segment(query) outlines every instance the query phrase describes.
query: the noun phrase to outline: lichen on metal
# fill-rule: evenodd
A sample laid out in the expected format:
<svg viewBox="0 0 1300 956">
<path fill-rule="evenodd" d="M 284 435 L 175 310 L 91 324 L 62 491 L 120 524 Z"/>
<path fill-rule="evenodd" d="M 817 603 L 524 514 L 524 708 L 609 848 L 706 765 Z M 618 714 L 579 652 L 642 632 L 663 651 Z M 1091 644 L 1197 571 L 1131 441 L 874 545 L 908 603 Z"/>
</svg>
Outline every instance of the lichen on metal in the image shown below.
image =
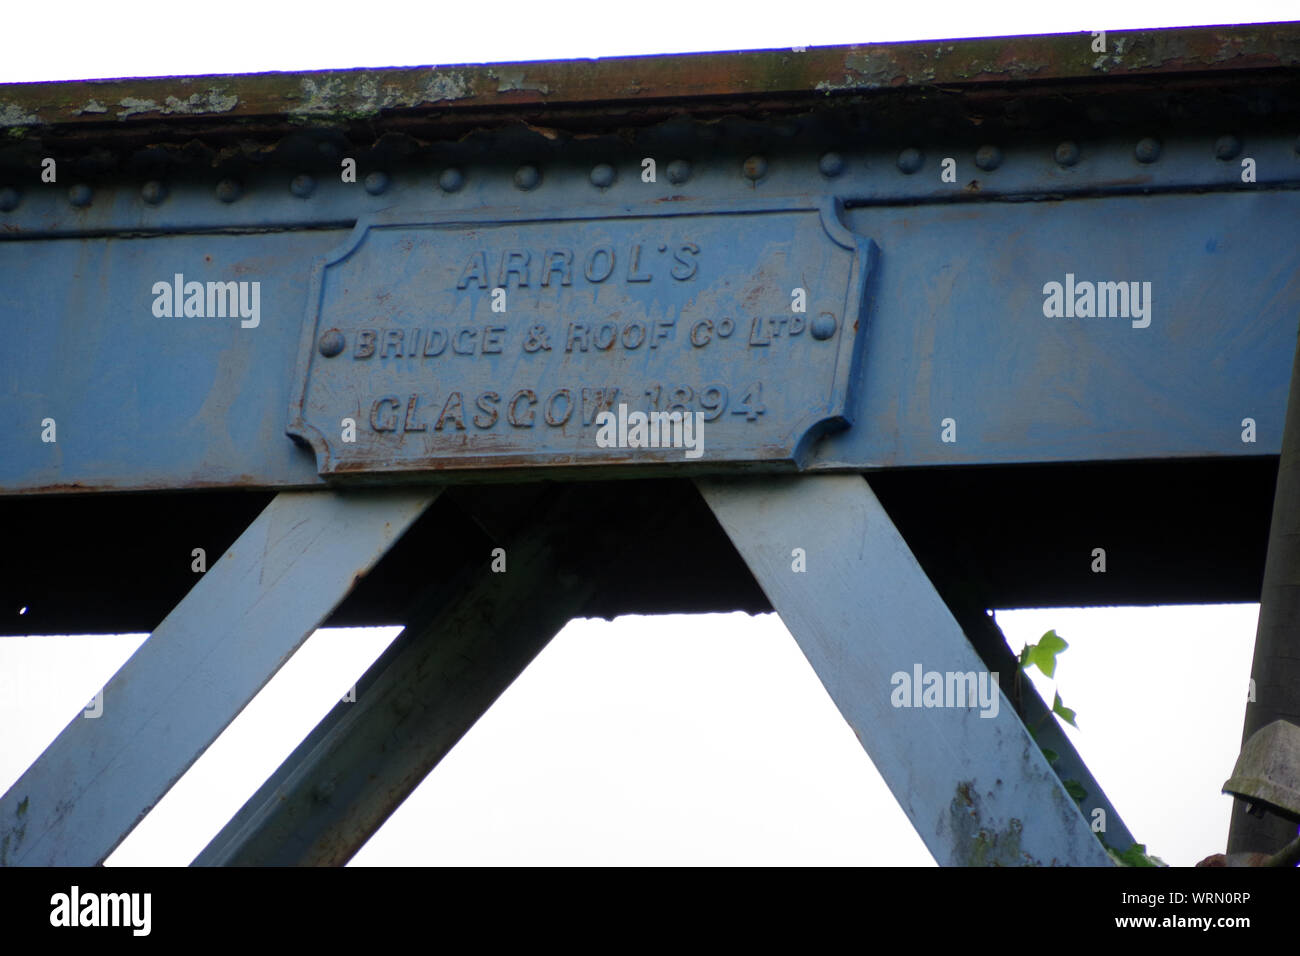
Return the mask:
<svg viewBox="0 0 1300 956">
<path fill-rule="evenodd" d="M 16 103 L 0 101 L 0 127 L 23 127 L 39 124 L 39 118 L 33 113 L 29 112 L 22 106 Z"/>
<path fill-rule="evenodd" d="M 286 115 L 296 118 L 308 117 L 313 118 L 361 119 L 379 115 L 383 110 L 423 106 L 463 98 L 471 93 L 463 75 L 454 71 L 435 71 L 428 73 L 422 86 L 407 88 L 400 84 L 382 81 L 380 77 L 366 72 L 320 77 L 302 76 L 300 102 L 286 109 Z"/>
<path fill-rule="evenodd" d="M 172 94 L 167 96 L 161 105 L 154 100 L 131 97 L 124 97 L 116 103 L 121 108 L 116 114 L 118 119 L 126 119 L 134 115 L 153 113 L 164 115 L 178 114 L 191 115 L 204 115 L 229 112 L 238 105 L 238 96 L 227 94 L 216 88 L 211 88 L 201 93 L 193 93 L 183 101 Z M 100 108 L 97 112 L 106 112 L 105 108 Z M 83 108 L 82 112 L 91 112 Z"/>
<path fill-rule="evenodd" d="M 166 77 L 0 85 L 0 126 L 76 124 L 100 120 L 107 105 L 124 106 L 118 119 L 175 116 L 300 123 L 304 117 L 342 121 L 371 118 L 388 111 L 596 106 L 616 101 L 691 104 L 791 99 L 942 88 L 955 89 L 1131 76 L 1169 77 L 1227 70 L 1285 70 L 1300 65 L 1300 26 L 1284 23 L 1233 27 L 1205 27 L 1107 33 L 1105 52 L 1096 51 L 1091 33 L 970 39 L 585 60 L 252 74 L 217 77 Z"/>
</svg>

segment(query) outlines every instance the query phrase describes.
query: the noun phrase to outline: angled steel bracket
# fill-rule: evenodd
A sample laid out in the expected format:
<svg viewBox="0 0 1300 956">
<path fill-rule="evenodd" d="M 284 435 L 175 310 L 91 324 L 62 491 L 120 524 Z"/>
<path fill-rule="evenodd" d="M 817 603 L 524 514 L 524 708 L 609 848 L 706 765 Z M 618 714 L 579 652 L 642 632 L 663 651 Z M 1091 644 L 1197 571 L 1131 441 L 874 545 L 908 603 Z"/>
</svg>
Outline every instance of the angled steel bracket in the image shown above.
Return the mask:
<svg viewBox="0 0 1300 956">
<path fill-rule="evenodd" d="M 697 479 L 701 492 L 936 860 L 942 865 L 1111 865 L 1107 853 L 978 656 L 869 487 L 859 474 L 741 481 Z"/>
<path fill-rule="evenodd" d="M 405 630 L 357 683 L 354 701 L 339 703 L 197 857 L 194 865 L 342 865 L 349 860 L 585 602 L 597 585 L 593 567 L 605 550 L 591 545 L 602 535 L 598 526 L 581 527 L 582 501 L 571 489 L 551 494 L 553 507 L 529 510 L 524 526 L 499 538 L 505 563 L 493 570 L 486 554 L 453 581 L 434 582 Z"/>
<path fill-rule="evenodd" d="M 102 715 L 92 720 L 78 715 L 0 800 L 0 865 L 99 865 L 189 767 L 440 492 L 428 489 L 346 494 L 280 493 L 104 687 Z"/>
</svg>

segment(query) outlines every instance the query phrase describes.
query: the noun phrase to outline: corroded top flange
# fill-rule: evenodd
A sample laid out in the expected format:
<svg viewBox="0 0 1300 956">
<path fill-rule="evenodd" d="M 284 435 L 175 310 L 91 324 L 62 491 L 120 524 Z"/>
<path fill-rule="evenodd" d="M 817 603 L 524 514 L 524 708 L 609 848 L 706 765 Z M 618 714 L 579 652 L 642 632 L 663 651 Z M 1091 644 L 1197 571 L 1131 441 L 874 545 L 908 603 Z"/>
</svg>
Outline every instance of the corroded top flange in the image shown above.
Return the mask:
<svg viewBox="0 0 1300 956">
<path fill-rule="evenodd" d="M 664 101 L 767 100 L 939 87 L 976 89 L 1002 85 L 1126 77 L 1167 77 L 1191 74 L 1286 69 L 1300 64 L 1300 23 L 1108 32 L 1105 52 L 1097 52 L 1089 34 L 1082 33 L 583 60 L 183 77 L 87 80 L 0 85 L 0 128 L 134 124 L 159 121 L 321 123 L 374 119 L 386 114 L 435 111 L 517 110 L 531 106 L 577 107 L 611 103 L 650 104 Z"/>
</svg>

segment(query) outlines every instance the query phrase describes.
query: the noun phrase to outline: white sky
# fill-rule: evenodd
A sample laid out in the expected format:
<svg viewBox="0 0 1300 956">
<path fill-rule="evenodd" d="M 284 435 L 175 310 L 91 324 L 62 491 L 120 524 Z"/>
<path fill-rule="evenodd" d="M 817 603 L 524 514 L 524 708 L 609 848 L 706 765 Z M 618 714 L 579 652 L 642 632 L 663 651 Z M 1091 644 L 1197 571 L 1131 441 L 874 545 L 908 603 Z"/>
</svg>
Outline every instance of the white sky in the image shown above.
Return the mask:
<svg viewBox="0 0 1300 956">
<path fill-rule="evenodd" d="M 688 7 L 651 3 L 612 3 L 607 0 L 498 0 L 492 3 L 301 4 L 255 0 L 227 0 L 218 6 L 123 0 L 113 3 L 61 2 L 53 19 L 48 5 L 7 3 L 4 16 L 7 42 L 0 64 L 0 82 L 85 78 L 452 64 L 860 43 L 1289 20 L 1296 18 L 1295 0 L 1245 0 L 1229 5 L 1217 0 L 1090 0 L 1086 3 L 992 2 L 863 3 L 750 0 L 745 3 L 699 0 Z"/>
<path fill-rule="evenodd" d="M 785 629 L 774 616 L 726 615 L 579 621 L 569 625 L 359 854 L 355 864 L 794 863 L 933 864 L 932 860 Z M 1090 2 L 1086 4 L 850 4 L 697 2 L 689 6 L 579 2 L 309 6 L 232 0 L 216 7 L 170 3 L 59 4 L 8 5 L 0 82 L 547 59 L 1191 25 L 1294 19 L 1294 2 Z M 1137 838 L 1172 865 L 1187 865 L 1225 847 L 1230 799 L 1219 792 L 1238 752 L 1258 607 L 1247 606 L 1027 611 L 998 614 L 1014 650 L 1053 627 L 1071 643 L 1056 673 L 1062 698 L 1078 712 L 1081 731 L 1067 730 Z M 109 860 L 114 864 L 186 864 L 395 636 L 390 630 L 319 631 Z M 0 792 L 7 788 L 144 639 L 139 635 L 0 639 Z M 55 37 L 57 42 L 11 42 L 15 37 Z"/>
<path fill-rule="evenodd" d="M 363 864 L 774 863 L 932 864 L 931 858 L 779 619 L 735 614 L 575 621 L 565 628 L 354 860 Z M 1066 609 L 1002 612 L 997 617 L 1015 651 L 1053 627 L 1072 645 L 1059 657 L 1056 688 L 1078 715 L 1080 731 L 1066 730 L 1136 837 L 1169 863 L 1188 865 L 1225 846 L 1231 798 L 1220 794 L 1239 747 L 1258 606 L 1223 605 L 1201 607 Z M 323 629 L 311 639 L 113 855 L 112 864 L 187 864 L 397 634 L 391 629 Z M 1 639 L 0 651 L 0 792 L 9 786 L 144 639 L 134 635 Z M 1052 700 L 1052 682 L 1037 679 L 1043 697 Z"/>
</svg>

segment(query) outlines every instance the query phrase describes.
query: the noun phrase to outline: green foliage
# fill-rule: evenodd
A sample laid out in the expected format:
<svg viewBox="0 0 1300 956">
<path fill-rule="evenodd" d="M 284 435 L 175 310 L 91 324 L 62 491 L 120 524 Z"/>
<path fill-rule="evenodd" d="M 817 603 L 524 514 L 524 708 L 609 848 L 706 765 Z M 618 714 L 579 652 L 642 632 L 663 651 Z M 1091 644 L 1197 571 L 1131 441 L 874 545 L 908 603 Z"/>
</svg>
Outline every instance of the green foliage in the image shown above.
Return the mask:
<svg viewBox="0 0 1300 956">
<path fill-rule="evenodd" d="M 1065 721 L 1077 729 L 1076 716 L 1075 711 L 1064 706 L 1059 693 L 1056 693 L 1052 707 L 1052 712 L 1059 716 Z"/>
<path fill-rule="evenodd" d="M 1147 853 L 1145 844 L 1133 843 L 1126 851 L 1120 852 L 1106 844 L 1103 839 L 1103 843 L 1112 859 L 1116 861 L 1119 865 L 1133 867 L 1163 867 L 1168 865 L 1158 857 Z"/>
<path fill-rule="evenodd" d="M 1020 654 L 1019 665 L 1026 679 L 1028 666 L 1035 666 L 1047 676 L 1054 679 L 1058 655 L 1069 646 L 1053 629 L 1045 633 L 1036 644 L 1028 644 Z M 1118 865 L 1134 867 L 1157 867 L 1168 866 L 1160 858 L 1147 853 L 1145 844 L 1134 843 L 1122 852 L 1107 844 L 1102 834 L 1097 833 L 1098 838 L 1109 855 Z M 1052 712 L 1077 729 L 1076 711 L 1064 706 L 1058 691 L 1054 697 Z M 1075 779 L 1062 779 L 1062 783 L 1068 794 L 1082 807 L 1082 803 L 1087 797 L 1087 790 Z M 1044 756 L 1060 776 L 1060 769 L 1054 766 L 1059 760 L 1059 754 L 1041 746 L 1033 727 L 1028 727 L 1031 736 L 1039 746 Z"/>
<path fill-rule="evenodd" d="M 1057 656 L 1068 647 L 1068 643 L 1059 637 L 1053 629 L 1045 633 L 1037 644 L 1027 644 L 1020 656 L 1020 662 L 1022 669 L 1031 665 L 1036 666 L 1049 678 L 1054 678 Z"/>
</svg>

